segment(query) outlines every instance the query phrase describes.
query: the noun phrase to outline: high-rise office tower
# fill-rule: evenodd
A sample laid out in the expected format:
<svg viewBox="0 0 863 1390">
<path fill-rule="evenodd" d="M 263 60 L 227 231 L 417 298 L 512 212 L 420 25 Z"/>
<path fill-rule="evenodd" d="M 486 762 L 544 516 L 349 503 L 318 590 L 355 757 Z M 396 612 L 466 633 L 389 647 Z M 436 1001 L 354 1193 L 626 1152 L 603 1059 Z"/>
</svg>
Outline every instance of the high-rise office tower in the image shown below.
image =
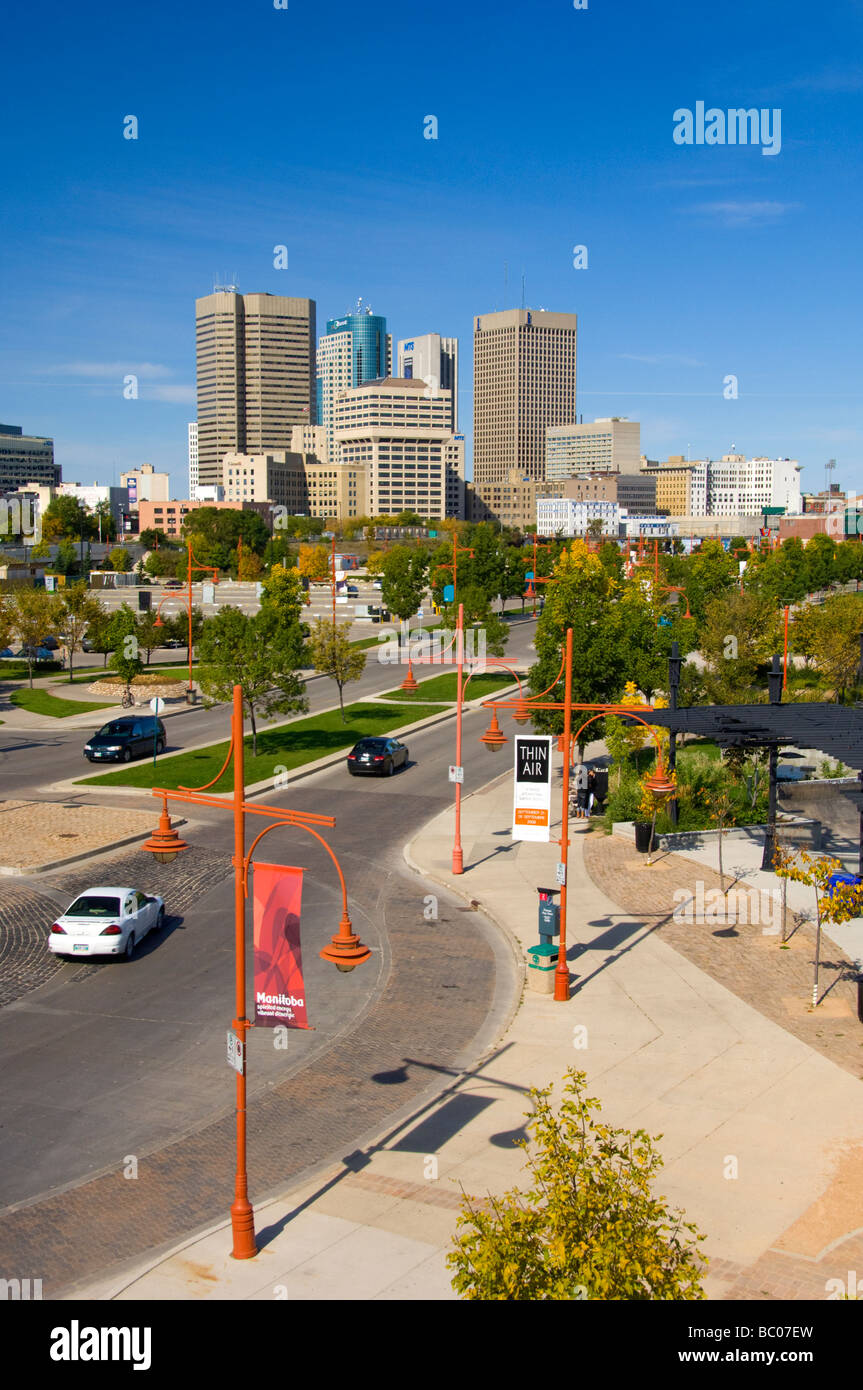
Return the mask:
<svg viewBox="0 0 863 1390">
<path fill-rule="evenodd" d="M 546 427 L 576 422 L 576 355 L 577 315 L 522 309 L 487 314 L 474 318 L 474 483 L 503 482 L 512 468 L 527 478 L 543 480 L 545 467 Z"/>
<path fill-rule="evenodd" d="M 362 308 L 362 300 L 358 300 L 356 313 L 327 321 L 326 333 L 318 341 L 316 422 L 325 428 L 329 453 L 333 458 L 333 403 L 336 392 L 389 376 L 392 368 L 392 339 L 386 330 L 386 318 L 372 313 L 371 307 Z"/>
<path fill-rule="evenodd" d="M 198 470 L 199 466 L 198 455 L 198 428 L 197 421 L 188 423 L 188 498 L 195 499 L 199 482 Z"/>
<path fill-rule="evenodd" d="M 198 465 L 198 481 L 203 487 L 221 484 L 223 459 L 226 452 L 257 452 L 289 448 L 292 426 L 312 422 L 315 408 L 315 358 L 316 308 L 314 300 L 259 293 L 242 295 L 233 286 L 215 289 L 213 294 L 196 300 Z"/>
<path fill-rule="evenodd" d="M 423 379 L 432 391 L 447 390 L 451 393 L 452 406 L 450 424 L 454 433 L 458 431 L 458 338 L 442 338 L 440 334 L 433 333 L 397 342 L 398 365 L 397 374 L 400 379 Z"/>
</svg>

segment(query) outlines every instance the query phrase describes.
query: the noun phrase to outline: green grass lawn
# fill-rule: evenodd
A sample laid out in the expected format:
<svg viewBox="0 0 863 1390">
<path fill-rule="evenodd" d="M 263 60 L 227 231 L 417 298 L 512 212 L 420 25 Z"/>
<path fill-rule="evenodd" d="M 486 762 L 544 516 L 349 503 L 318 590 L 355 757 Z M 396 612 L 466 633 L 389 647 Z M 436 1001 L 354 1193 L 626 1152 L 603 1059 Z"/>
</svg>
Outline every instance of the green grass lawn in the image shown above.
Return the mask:
<svg viewBox="0 0 863 1390">
<path fill-rule="evenodd" d="M 61 718 L 112 707 L 113 702 L 95 702 L 75 700 L 74 701 L 59 699 L 43 690 L 26 687 L 11 693 L 11 703 L 15 706 L 37 714 Z"/>
<path fill-rule="evenodd" d="M 453 671 L 418 682 L 418 693 L 412 697 L 397 689 L 386 693 L 383 697 L 388 700 L 397 700 L 405 703 L 426 700 L 455 701 L 457 697 L 457 673 Z M 486 672 L 472 677 L 467 687 L 465 697 L 470 700 L 486 698 L 498 690 L 515 684 L 512 675 Z M 421 668 L 414 668 L 415 677 Z M 405 666 L 404 675 L 408 671 Z"/>
<path fill-rule="evenodd" d="M 338 710 L 300 720 L 258 734 L 258 755 L 253 757 L 251 735 L 244 738 L 246 786 L 273 777 L 278 766 L 290 770 L 342 749 L 348 749 L 362 737 L 388 734 L 403 725 L 439 712 L 434 706 L 368 704 L 358 703 L 345 707 L 346 724 L 342 723 Z M 155 776 L 151 759 L 107 774 L 78 780 L 79 785 L 122 785 L 146 788 L 156 785 L 168 788 L 202 786 L 217 774 L 227 755 L 228 741 L 187 753 L 159 758 Z M 210 791 L 229 791 L 232 786 L 232 773 L 231 768 Z"/>
<path fill-rule="evenodd" d="M 10 659 L 1 659 L 0 664 L 0 683 L 30 679 L 27 662 Z M 33 669 L 34 678 L 52 674 L 56 672 L 62 672 L 62 664 L 57 662 L 34 662 Z"/>
</svg>

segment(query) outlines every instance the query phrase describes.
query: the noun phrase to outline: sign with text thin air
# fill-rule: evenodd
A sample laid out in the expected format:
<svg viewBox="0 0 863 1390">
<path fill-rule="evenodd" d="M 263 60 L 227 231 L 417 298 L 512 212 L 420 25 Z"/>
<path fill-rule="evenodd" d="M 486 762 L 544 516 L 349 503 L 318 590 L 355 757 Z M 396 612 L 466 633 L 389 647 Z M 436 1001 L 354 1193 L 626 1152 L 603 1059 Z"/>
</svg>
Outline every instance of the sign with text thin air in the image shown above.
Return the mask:
<svg viewBox="0 0 863 1390">
<path fill-rule="evenodd" d="M 548 842 L 550 838 L 551 772 L 552 735 L 515 735 L 513 838 L 520 840 Z"/>
</svg>

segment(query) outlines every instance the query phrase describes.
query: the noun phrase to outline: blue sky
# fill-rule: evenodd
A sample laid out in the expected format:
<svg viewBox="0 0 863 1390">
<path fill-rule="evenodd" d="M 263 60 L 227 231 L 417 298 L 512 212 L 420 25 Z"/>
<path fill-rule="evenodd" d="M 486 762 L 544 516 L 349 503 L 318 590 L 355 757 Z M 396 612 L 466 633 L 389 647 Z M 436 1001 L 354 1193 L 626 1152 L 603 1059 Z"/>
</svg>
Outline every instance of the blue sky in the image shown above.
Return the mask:
<svg viewBox="0 0 863 1390">
<path fill-rule="evenodd" d="M 730 0 L 721 6 L 589 0 L 585 11 L 565 0 L 416 6 L 289 0 L 285 11 L 263 0 L 70 6 L 50 0 L 36 8 L 16 7 L 4 24 L 6 57 L 0 103 L 0 322 L 0 420 L 52 436 L 66 480 L 110 482 L 118 469 L 148 461 L 172 472 L 176 495 L 186 495 L 186 422 L 194 417 L 194 300 L 226 277 L 246 292 L 266 290 L 315 298 L 319 328 L 364 296 L 397 339 L 433 330 L 461 338 L 461 421 L 470 439 L 472 315 L 519 304 L 524 272 L 526 305 L 579 314 L 578 407 L 586 419 L 617 413 L 642 421 L 642 448 L 651 458 L 718 456 L 730 450 L 800 459 L 805 488 L 823 487 L 825 460 L 836 457 L 834 480 L 861 491 L 861 100 L 863 96 L 863 0 L 837 0 L 819 7 L 793 0 Z M 770 157 L 759 146 L 675 145 L 673 113 L 702 101 L 714 107 L 781 110 L 781 151 Z M 123 375 L 139 375 L 139 400 L 123 399 Z M 273 269 L 273 247 L 288 246 L 288 270 Z M 588 247 L 588 269 L 573 269 L 573 246 Z M 138 140 L 123 139 L 123 117 L 139 120 Z M 423 139 L 424 117 L 438 118 L 438 140 Z M 737 376 L 739 399 L 724 399 L 723 380 Z"/>
</svg>

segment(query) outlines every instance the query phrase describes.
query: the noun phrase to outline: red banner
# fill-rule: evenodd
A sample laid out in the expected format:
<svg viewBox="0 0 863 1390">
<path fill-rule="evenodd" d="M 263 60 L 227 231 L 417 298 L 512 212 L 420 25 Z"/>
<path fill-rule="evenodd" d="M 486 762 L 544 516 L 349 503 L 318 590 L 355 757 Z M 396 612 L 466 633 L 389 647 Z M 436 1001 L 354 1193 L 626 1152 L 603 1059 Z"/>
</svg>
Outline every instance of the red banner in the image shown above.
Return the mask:
<svg viewBox="0 0 863 1390">
<path fill-rule="evenodd" d="M 281 1026 L 304 1029 L 308 1027 L 300 941 L 301 902 L 303 869 L 263 863 L 255 863 L 253 870 L 253 927 L 255 1019 L 256 1026 Z"/>
</svg>

